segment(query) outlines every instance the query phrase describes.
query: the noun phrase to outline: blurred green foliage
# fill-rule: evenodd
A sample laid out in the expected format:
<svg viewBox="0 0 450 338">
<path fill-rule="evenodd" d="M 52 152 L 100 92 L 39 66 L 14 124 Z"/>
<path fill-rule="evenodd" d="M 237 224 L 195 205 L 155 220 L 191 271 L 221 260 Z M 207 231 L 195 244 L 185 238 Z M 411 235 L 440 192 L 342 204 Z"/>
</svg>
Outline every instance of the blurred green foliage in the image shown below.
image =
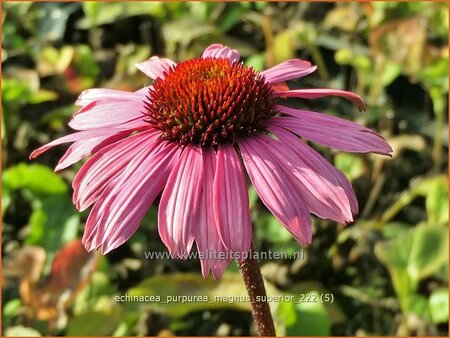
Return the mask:
<svg viewBox="0 0 450 338">
<path fill-rule="evenodd" d="M 39 164 L 26 162 L 30 152 L 40 145 L 68 132 L 67 121 L 76 109 L 72 104 L 82 90 L 92 87 L 104 87 L 132 91 L 150 83 L 133 65 L 155 54 L 178 60 L 199 56 L 210 43 L 223 43 L 239 50 L 244 62 L 258 70 L 270 67 L 289 58 L 307 59 L 319 66 L 317 74 L 288 84 L 293 88 L 329 87 L 355 91 L 367 101 L 368 113 L 362 113 L 336 97 L 300 103 L 302 107 L 351 119 L 375 129 L 385 136 L 394 149 L 393 158 L 336 153 L 321 147 L 316 147 L 351 180 L 360 203 L 360 213 L 354 224 L 346 228 L 326 220 L 314 219 L 314 242 L 305 251 L 305 260 L 261 261 L 269 295 L 333 295 L 334 302 L 271 302 L 278 335 L 448 335 L 448 184 L 447 173 L 448 121 L 448 2 L 391 2 L 290 3 L 242 2 L 85 2 L 63 3 L 2 2 L 2 174 L 3 260 L 13 258 L 23 248 L 32 245 L 44 248 L 47 254 L 42 281 L 48 276 L 53 258 L 64 244 L 81 235 L 87 214 L 77 212 L 71 202 L 70 182 L 80 165 L 75 165 L 60 174 L 52 173 L 62 150 L 55 150 L 41 157 Z M 172 303 L 116 302 L 115 295 L 191 295 L 228 296 L 246 295 L 236 267 L 232 264 L 221 281 L 202 280 L 198 261 L 145 260 L 143 252 L 166 250 L 157 235 L 155 205 L 149 212 L 141 227 L 128 243 L 101 260 L 88 285 L 77 294 L 67 311 L 68 317 L 52 326 L 29 318 L 17 287 L 20 276 L 2 288 L 3 334 L 12 336 L 48 334 L 69 335 L 254 335 L 248 303 Z M 253 188 L 249 189 L 256 250 L 284 251 L 291 255 L 300 249 L 298 245 L 261 203 Z"/>
</svg>

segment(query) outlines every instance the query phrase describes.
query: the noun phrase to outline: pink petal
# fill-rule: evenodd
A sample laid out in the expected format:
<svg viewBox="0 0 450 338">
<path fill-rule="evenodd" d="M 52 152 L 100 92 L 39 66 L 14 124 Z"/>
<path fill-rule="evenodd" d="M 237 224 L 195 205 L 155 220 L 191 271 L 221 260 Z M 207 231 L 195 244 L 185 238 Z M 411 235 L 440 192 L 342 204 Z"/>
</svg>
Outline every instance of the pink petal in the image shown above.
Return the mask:
<svg viewBox="0 0 450 338">
<path fill-rule="evenodd" d="M 213 208 L 216 222 L 218 226 L 219 234 L 225 247 L 233 252 L 246 253 L 250 250 L 251 238 L 251 224 L 249 210 L 249 204 L 247 186 L 243 170 L 238 156 L 232 145 L 219 145 L 217 155 L 217 165 L 214 180 L 214 189 Z"/>
<path fill-rule="evenodd" d="M 151 57 L 151 58 L 144 62 L 135 64 L 136 67 L 142 72 L 151 78 L 155 80 L 158 78 L 164 78 L 167 72 L 169 72 L 171 68 L 175 67 L 176 63 L 169 59 L 165 58 L 160 58 L 156 56 Z"/>
<path fill-rule="evenodd" d="M 149 87 L 145 87 L 145 92 L 143 93 L 142 89 L 134 93 L 120 90 L 111 89 L 95 88 L 86 90 L 81 93 L 77 99 L 75 104 L 79 106 L 85 106 L 95 101 L 110 101 L 108 100 L 117 101 L 134 101 L 138 102 L 142 101 L 143 96 L 138 94 L 145 94 L 144 95 L 148 94 Z"/>
<path fill-rule="evenodd" d="M 53 147 L 61 144 L 75 142 L 83 140 L 87 140 L 93 138 L 103 137 L 113 135 L 121 132 L 122 130 L 117 129 L 113 129 L 97 129 L 82 131 L 74 133 L 64 136 L 44 145 L 39 148 L 35 150 L 30 154 L 29 158 L 32 159 L 36 158 L 49 149 Z"/>
<path fill-rule="evenodd" d="M 281 91 L 274 92 L 274 96 L 283 98 L 292 97 L 308 99 L 314 99 L 326 96 L 337 96 L 345 98 L 352 102 L 356 104 L 361 111 L 365 111 L 366 109 L 365 105 L 360 96 L 357 95 L 351 92 L 338 90 L 328 89 L 295 89 L 297 90 Z"/>
<path fill-rule="evenodd" d="M 100 247 L 105 254 L 123 244 L 137 229 L 144 216 L 157 196 L 164 187 L 173 165 L 174 161 L 179 156 L 179 148 L 172 143 L 161 141 L 157 147 L 144 147 L 130 162 L 122 174 L 114 179 L 106 188 L 92 210 L 88 218 L 83 238 L 83 245 L 90 251 Z"/>
<path fill-rule="evenodd" d="M 317 67 L 312 65 L 307 61 L 296 59 L 290 59 L 279 64 L 273 67 L 263 71 L 261 73 L 265 78 L 268 83 L 276 83 L 294 79 L 306 76 L 310 74 L 315 71 Z"/>
<path fill-rule="evenodd" d="M 136 121 L 144 126 L 145 112 L 146 110 L 145 105 L 148 99 L 146 97 L 146 93 L 136 93 L 122 92 L 121 95 L 115 98 L 105 98 L 89 102 L 73 115 L 73 119 L 69 122 L 69 126 L 78 130 L 84 130 L 109 127 L 114 127 L 132 121 Z M 88 102 L 88 99 L 81 99 L 83 103 Z"/>
<path fill-rule="evenodd" d="M 126 131 L 115 134 L 106 136 L 102 136 L 78 141 L 72 144 L 60 160 L 54 171 L 58 171 L 64 169 L 73 164 L 79 161 L 79 160 L 96 152 L 100 149 L 110 144 L 127 136 L 131 132 L 127 131 Z"/>
<path fill-rule="evenodd" d="M 102 149 L 86 162 L 78 172 L 75 177 L 72 185 L 74 190 L 73 197 L 73 201 L 78 210 L 83 211 L 98 200 L 104 190 L 112 180 L 121 174 L 129 164 L 131 160 L 137 156 L 142 151 L 143 147 L 152 149 L 158 144 L 157 140 L 160 134 L 157 130 L 148 130 L 130 137 L 114 143 Z"/>
<path fill-rule="evenodd" d="M 229 263 L 228 259 L 219 259 L 221 254 L 226 255 L 227 251 L 220 238 L 215 220 L 213 211 L 210 205 L 213 198 L 214 177 L 216 169 L 216 155 L 214 150 L 212 148 L 203 150 L 203 182 L 200 205 L 198 223 L 196 230 L 195 240 L 197 244 L 199 254 L 205 257 L 201 261 L 202 274 L 206 279 L 211 269 L 214 279 L 220 279 Z"/>
<path fill-rule="evenodd" d="M 295 135 L 285 129 L 274 126 L 269 126 L 268 130 L 275 134 L 283 143 L 283 147 L 287 147 L 289 150 L 294 152 L 298 160 L 296 164 L 307 178 L 308 171 L 312 170 L 311 180 L 321 180 L 324 184 L 318 183 L 314 188 L 317 192 L 318 196 L 322 194 L 330 196 L 324 199 L 332 198 L 342 209 L 342 214 L 332 219 L 340 222 L 351 221 L 350 209 L 353 215 L 357 214 L 358 210 L 358 203 L 352 187 L 350 183 L 343 173 L 338 170 L 316 151 L 307 145 Z"/>
<path fill-rule="evenodd" d="M 301 244 L 306 245 L 311 243 L 312 235 L 311 218 L 297 186 L 291 181 L 292 177 L 288 172 L 289 168 L 284 161 L 280 161 L 265 144 L 261 141 L 260 137 L 247 138 L 239 144 L 244 164 L 254 187 L 263 202 L 272 213 Z"/>
<path fill-rule="evenodd" d="M 202 57 L 205 58 L 209 57 L 214 58 L 225 58 L 229 59 L 231 63 L 235 62 L 239 62 L 240 58 L 240 56 L 237 50 L 235 49 L 231 49 L 228 47 L 224 46 L 220 44 L 213 44 L 208 47 L 207 47 L 203 53 Z"/>
<path fill-rule="evenodd" d="M 169 177 L 161 198 L 158 215 L 158 228 L 160 236 L 170 252 L 176 253 L 181 258 L 185 258 L 186 254 L 191 250 L 199 220 L 200 207 L 205 207 L 200 205 L 201 190 L 203 183 L 202 170 L 203 164 L 202 151 L 201 147 L 195 146 L 188 146 L 183 149 L 181 156 L 177 161 Z"/>
<path fill-rule="evenodd" d="M 300 136 L 310 140 L 327 146 L 331 148 L 349 152 L 356 152 L 363 153 L 372 152 L 386 155 L 390 155 L 392 149 L 382 136 L 381 136 L 374 131 L 358 124 L 344 119 L 316 112 L 295 109 L 282 106 L 278 106 L 279 111 L 293 117 L 279 117 L 270 119 L 270 124 L 282 127 L 291 131 Z"/>
</svg>

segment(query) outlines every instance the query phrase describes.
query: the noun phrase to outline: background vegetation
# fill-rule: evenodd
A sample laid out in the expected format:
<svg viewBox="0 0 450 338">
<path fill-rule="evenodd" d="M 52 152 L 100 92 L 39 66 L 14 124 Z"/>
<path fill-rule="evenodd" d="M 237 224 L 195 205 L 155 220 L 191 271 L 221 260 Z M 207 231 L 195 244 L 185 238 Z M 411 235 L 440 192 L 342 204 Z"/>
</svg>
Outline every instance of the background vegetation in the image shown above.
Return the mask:
<svg viewBox="0 0 450 338">
<path fill-rule="evenodd" d="M 245 295 L 236 265 L 231 264 L 221 281 L 202 280 L 198 261 L 145 260 L 144 252 L 165 250 L 156 229 L 156 206 L 151 209 L 137 233 L 124 245 L 107 256 L 87 255 L 76 241 L 82 233 L 87 213 L 77 213 L 71 202 L 71 181 L 81 163 L 56 174 L 52 172 L 65 147 L 58 147 L 33 162 L 27 161 L 30 152 L 44 143 L 69 132 L 67 122 L 76 109 L 73 103 L 82 90 L 93 87 L 135 90 L 149 83 L 149 79 L 137 71 L 134 64 L 156 54 L 179 60 L 198 56 L 209 43 L 223 43 L 239 50 L 245 63 L 261 70 L 290 58 L 307 59 L 318 65 L 318 72 L 290 86 L 307 88 L 328 87 L 355 91 L 365 99 L 369 111 L 362 113 L 339 97 L 300 102 L 301 106 L 350 119 L 371 127 L 383 134 L 394 148 L 394 157 L 337 153 L 324 148 L 317 148 L 351 179 L 362 209 L 354 224 L 347 227 L 315 218 L 313 244 L 304 250 L 305 260 L 278 260 L 261 262 L 270 295 L 333 294 L 334 302 L 271 303 L 279 335 L 448 335 L 448 186 L 447 172 L 448 48 L 448 4 L 444 2 L 302 3 L 214 3 L 202 2 L 60 3 L 2 2 L 2 214 L 3 218 L 2 239 L 3 270 L 2 309 L 3 335 L 255 335 L 248 303 L 198 303 L 116 302 L 115 295 Z M 257 250 L 298 252 L 299 246 L 268 212 L 250 188 L 254 234 Z"/>
</svg>

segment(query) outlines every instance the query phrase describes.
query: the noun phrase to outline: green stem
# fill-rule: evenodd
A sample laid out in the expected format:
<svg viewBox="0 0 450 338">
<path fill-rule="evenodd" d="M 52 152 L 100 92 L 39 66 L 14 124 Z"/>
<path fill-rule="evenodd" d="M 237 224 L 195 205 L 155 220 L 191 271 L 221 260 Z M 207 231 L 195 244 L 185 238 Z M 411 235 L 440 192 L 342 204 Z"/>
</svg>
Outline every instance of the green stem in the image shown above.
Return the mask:
<svg viewBox="0 0 450 338">
<path fill-rule="evenodd" d="M 384 86 L 383 85 L 383 81 L 382 74 L 384 74 L 385 69 L 387 61 L 382 57 L 375 60 L 375 71 L 371 87 L 370 86 L 368 104 L 370 106 L 375 106 L 379 107 L 381 105 L 380 96 L 382 95 Z"/>
<path fill-rule="evenodd" d="M 252 257 L 252 255 L 254 248 L 252 244 L 249 256 L 245 261 L 237 261 L 251 302 L 252 314 L 255 321 L 258 333 L 261 336 L 275 336 L 275 329 L 269 305 L 266 299 L 266 292 L 258 261 Z"/>
</svg>

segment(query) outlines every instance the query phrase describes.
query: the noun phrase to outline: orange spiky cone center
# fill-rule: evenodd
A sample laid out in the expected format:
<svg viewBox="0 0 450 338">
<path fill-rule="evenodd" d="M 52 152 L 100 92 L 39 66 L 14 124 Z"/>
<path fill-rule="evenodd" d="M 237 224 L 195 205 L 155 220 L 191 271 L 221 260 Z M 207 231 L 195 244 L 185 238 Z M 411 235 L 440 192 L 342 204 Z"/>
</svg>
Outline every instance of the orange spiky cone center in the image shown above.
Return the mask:
<svg viewBox="0 0 450 338">
<path fill-rule="evenodd" d="M 276 106 L 272 88 L 259 73 L 252 68 L 236 62 L 232 63 L 227 59 L 207 58 L 199 58 L 180 63 L 168 71 L 163 78 L 158 78 L 150 89 L 146 106 L 149 121 L 153 126 L 162 131 L 162 138 L 183 144 L 216 145 L 220 143 L 235 143 L 238 138 L 248 136 L 255 132 L 265 130 L 264 126 L 267 119 L 277 114 Z"/>
</svg>

